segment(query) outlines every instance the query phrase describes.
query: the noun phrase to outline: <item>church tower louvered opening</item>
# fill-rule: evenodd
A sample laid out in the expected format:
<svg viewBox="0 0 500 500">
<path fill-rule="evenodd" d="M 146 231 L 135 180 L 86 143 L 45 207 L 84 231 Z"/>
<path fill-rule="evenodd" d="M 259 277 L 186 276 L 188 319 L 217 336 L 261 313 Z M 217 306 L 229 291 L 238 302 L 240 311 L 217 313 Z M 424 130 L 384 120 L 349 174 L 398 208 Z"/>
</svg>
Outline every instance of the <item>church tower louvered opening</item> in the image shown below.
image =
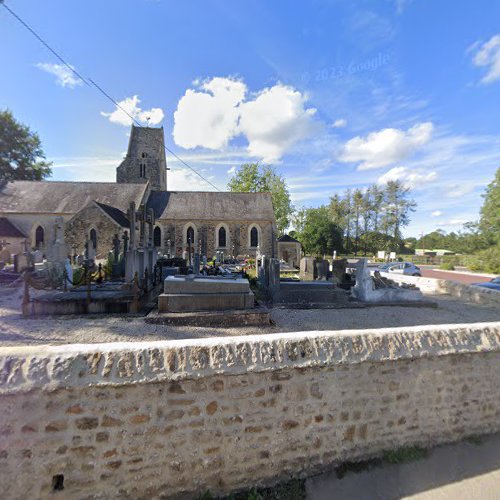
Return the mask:
<svg viewBox="0 0 500 500">
<path fill-rule="evenodd" d="M 132 125 L 127 154 L 125 158 L 117 168 L 117 183 L 143 183 L 150 182 L 152 190 L 159 191 L 167 191 L 167 168 L 164 144 L 164 134 L 163 127 L 159 128 L 139 127 Z"/>
</svg>

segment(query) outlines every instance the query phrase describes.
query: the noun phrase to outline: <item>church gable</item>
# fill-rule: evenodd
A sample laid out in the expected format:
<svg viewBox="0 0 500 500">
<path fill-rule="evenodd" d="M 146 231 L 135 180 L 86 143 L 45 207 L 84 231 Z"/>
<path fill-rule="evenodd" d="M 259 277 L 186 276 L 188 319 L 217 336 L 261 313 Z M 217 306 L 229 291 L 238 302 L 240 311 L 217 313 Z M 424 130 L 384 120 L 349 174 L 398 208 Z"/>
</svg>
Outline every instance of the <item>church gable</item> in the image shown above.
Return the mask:
<svg viewBox="0 0 500 500">
<path fill-rule="evenodd" d="M 86 240 L 93 240 L 97 243 L 96 248 L 96 254 L 98 258 L 104 258 L 113 246 L 113 240 L 115 233 L 120 237 L 129 226 L 129 222 L 124 213 L 118 209 L 92 201 L 86 206 L 79 211 L 66 223 L 65 232 L 65 240 L 69 247 L 74 250 L 77 254 L 82 254 L 84 250 L 84 244 Z"/>
</svg>

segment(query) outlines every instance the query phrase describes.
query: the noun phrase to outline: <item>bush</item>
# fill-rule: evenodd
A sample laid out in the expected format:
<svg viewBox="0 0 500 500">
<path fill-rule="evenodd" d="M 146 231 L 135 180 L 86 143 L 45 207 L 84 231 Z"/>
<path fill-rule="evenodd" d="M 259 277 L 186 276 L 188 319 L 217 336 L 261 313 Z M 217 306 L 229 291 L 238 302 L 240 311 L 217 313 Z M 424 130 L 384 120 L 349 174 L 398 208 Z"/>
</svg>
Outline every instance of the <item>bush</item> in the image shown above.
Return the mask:
<svg viewBox="0 0 500 500">
<path fill-rule="evenodd" d="M 495 246 L 487 249 L 476 253 L 475 255 L 469 256 L 466 260 L 466 265 L 470 270 L 486 272 L 496 274 L 500 274 L 500 244 Z"/>
<path fill-rule="evenodd" d="M 444 270 L 448 270 L 451 271 L 455 270 L 455 267 L 452 262 L 449 262 L 443 261 L 440 266 L 440 269 Z"/>
</svg>

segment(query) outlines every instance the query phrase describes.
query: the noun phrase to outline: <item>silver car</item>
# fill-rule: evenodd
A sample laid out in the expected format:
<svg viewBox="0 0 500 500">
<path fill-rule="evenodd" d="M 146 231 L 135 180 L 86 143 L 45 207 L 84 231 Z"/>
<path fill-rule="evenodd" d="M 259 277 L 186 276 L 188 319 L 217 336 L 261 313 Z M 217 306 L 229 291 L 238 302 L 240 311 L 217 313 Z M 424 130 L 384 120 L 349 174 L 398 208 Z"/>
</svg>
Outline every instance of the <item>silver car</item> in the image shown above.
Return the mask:
<svg viewBox="0 0 500 500">
<path fill-rule="evenodd" d="M 414 264 L 410 262 L 395 262 L 393 263 L 389 263 L 379 266 L 378 271 L 393 274 L 399 274 L 420 277 L 422 276 L 420 268 Z"/>
</svg>

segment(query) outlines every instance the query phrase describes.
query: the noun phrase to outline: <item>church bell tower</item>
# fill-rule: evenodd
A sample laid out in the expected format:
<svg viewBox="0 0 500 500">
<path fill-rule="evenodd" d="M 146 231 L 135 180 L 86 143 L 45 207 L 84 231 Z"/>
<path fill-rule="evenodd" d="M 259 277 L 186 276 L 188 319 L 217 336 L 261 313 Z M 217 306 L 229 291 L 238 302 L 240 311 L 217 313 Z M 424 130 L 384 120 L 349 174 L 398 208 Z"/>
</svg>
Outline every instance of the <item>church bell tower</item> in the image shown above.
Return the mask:
<svg viewBox="0 0 500 500">
<path fill-rule="evenodd" d="M 117 168 L 116 175 L 117 183 L 145 183 L 149 181 L 153 191 L 167 191 L 167 168 L 164 143 L 164 132 L 163 127 L 159 128 L 141 127 L 132 125 L 129 141 L 127 155 Z"/>
</svg>

